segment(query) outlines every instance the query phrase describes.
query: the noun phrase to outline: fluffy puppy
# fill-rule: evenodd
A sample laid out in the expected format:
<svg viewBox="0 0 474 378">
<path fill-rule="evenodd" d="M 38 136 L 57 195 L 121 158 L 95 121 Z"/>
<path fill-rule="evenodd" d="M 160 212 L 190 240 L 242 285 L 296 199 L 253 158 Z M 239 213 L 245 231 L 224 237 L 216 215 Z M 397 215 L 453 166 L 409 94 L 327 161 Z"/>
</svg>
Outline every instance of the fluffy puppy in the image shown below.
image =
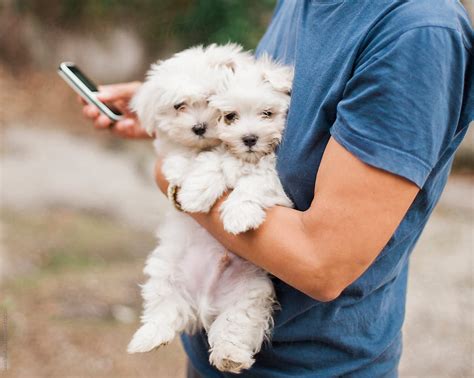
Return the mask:
<svg viewBox="0 0 474 378">
<path fill-rule="evenodd" d="M 277 205 L 292 206 L 281 185 L 275 166 L 275 149 L 281 140 L 289 104 L 293 72 L 291 68 L 274 63 L 268 57 L 263 57 L 250 67 L 237 71 L 227 82 L 226 89 L 212 96 L 209 105 L 219 113 L 216 136 L 223 141 L 222 145 L 210 151 L 202 152 L 197 156 L 192 169 L 183 181 L 177 197 L 184 210 L 191 212 L 207 212 L 218 198 L 228 189 L 233 189 L 219 209 L 226 231 L 236 234 L 260 227 L 265 218 L 265 209 Z M 209 344 L 211 348 L 210 361 L 220 369 L 237 372 L 252 365 L 254 354 L 260 350 L 264 338 L 269 336 L 272 322 L 272 305 L 275 301 L 273 288 L 269 277 L 263 270 L 230 253 L 227 264 L 217 278 L 217 286 L 210 286 L 207 296 L 216 312 L 211 325 L 207 328 Z M 206 256 L 202 251 L 194 250 L 201 257 Z M 217 265 L 216 255 L 210 260 Z"/>
<path fill-rule="evenodd" d="M 195 166 L 183 183 L 178 198 L 184 210 L 191 212 L 207 212 L 226 189 L 233 189 L 226 201 L 220 206 L 220 213 L 226 231 L 236 234 L 257 228 L 265 220 L 265 209 L 275 205 L 292 206 L 281 185 L 275 166 L 275 149 L 281 140 L 289 104 L 293 72 L 291 67 L 280 65 L 263 56 L 253 66 L 234 74 L 228 81 L 225 89 L 210 98 L 210 107 L 219 112 L 216 135 L 224 144 L 212 151 L 201 153 L 197 158 Z"/>
<path fill-rule="evenodd" d="M 210 362 L 223 371 L 238 372 L 252 365 L 254 355 L 259 349 L 270 326 L 274 293 L 270 279 L 262 270 L 247 262 L 234 256 L 225 258 L 230 253 L 190 217 L 171 207 L 164 223 L 160 228 L 158 235 L 160 243 L 148 258 L 144 271 L 149 278 L 142 288 L 144 310 L 141 319 L 143 324 L 133 337 L 128 347 L 130 353 L 149 351 L 171 341 L 178 333 L 185 331 L 191 333 L 202 327 L 209 333 L 215 335 L 210 341 L 211 351 Z M 171 186 L 180 186 L 196 167 L 195 162 L 204 151 L 208 151 L 221 143 L 217 135 L 218 110 L 209 106 L 211 96 L 225 91 L 226 83 L 236 74 L 254 65 L 253 58 L 235 45 L 217 46 L 213 45 L 206 48 L 198 47 L 187 50 L 153 66 L 145 83 L 132 102 L 141 122 L 147 130 L 157 136 L 156 145 L 158 153 L 163 157 L 163 171 Z"/>
</svg>

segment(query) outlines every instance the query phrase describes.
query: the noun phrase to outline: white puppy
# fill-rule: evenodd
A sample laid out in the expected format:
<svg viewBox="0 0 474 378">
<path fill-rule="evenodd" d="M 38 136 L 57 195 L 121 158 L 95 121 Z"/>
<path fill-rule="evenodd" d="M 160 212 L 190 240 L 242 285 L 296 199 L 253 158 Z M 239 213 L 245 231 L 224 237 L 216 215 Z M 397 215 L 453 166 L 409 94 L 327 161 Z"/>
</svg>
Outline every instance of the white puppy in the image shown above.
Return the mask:
<svg viewBox="0 0 474 378">
<path fill-rule="evenodd" d="M 211 97 L 210 107 L 219 111 L 217 136 L 224 144 L 211 151 L 202 153 L 197 157 L 195 165 L 183 183 L 177 198 L 185 211 L 192 212 L 207 212 L 226 189 L 233 189 L 226 201 L 220 207 L 221 217 L 226 231 L 235 234 L 258 228 L 265 218 L 265 209 L 277 205 L 292 206 L 283 189 L 279 180 L 275 165 L 275 148 L 280 143 L 285 123 L 289 103 L 293 72 L 292 68 L 274 63 L 268 57 L 264 56 L 253 66 L 235 73 L 228 81 L 225 90 Z"/>
<path fill-rule="evenodd" d="M 150 278 L 143 287 L 144 311 L 142 318 L 143 325 L 135 334 L 128 348 L 129 352 L 146 352 L 171 341 L 177 333 L 184 331 L 191 333 L 202 327 L 208 332 L 211 351 L 210 361 L 220 370 L 238 372 L 253 365 L 253 356 L 259 349 L 270 328 L 274 293 L 272 284 L 265 272 L 244 260 L 232 255 L 191 218 L 172 209 L 159 231 L 160 244 L 150 256 L 144 271 Z M 141 121 L 148 130 L 157 134 L 157 149 L 164 158 L 163 171 L 171 186 L 183 186 L 189 188 L 203 184 L 192 174 L 198 168 L 203 168 L 199 160 L 203 152 L 219 144 L 220 140 L 217 136 L 217 123 L 220 116 L 218 109 L 208 106 L 208 101 L 213 97 L 226 92 L 225 87 L 235 76 L 254 66 L 252 58 L 235 45 L 189 49 L 153 67 L 145 83 L 133 102 Z M 202 186 L 208 201 L 213 203 L 221 194 L 208 189 L 211 183 Z M 212 160 L 204 171 L 212 173 L 217 167 L 216 176 L 220 177 L 223 166 Z M 255 77 L 259 82 L 264 76 Z M 224 156 L 219 152 L 215 156 Z M 185 183 L 190 178 L 190 184 Z"/>
</svg>

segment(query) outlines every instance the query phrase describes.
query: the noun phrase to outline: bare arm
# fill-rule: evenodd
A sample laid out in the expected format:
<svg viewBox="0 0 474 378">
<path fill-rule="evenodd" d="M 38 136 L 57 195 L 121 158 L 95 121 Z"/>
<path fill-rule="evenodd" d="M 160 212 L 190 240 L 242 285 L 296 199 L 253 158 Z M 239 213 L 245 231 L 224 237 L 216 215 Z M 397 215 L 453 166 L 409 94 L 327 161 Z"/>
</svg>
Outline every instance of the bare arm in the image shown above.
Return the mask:
<svg viewBox="0 0 474 378">
<path fill-rule="evenodd" d="M 362 162 L 338 144 L 335 140 L 331 139 L 325 151 L 317 176 L 314 200 L 308 210 L 303 212 L 278 206 L 268 210 L 266 221 L 256 230 L 235 236 L 225 232 L 219 217 L 218 209 L 222 200 L 218 202 L 208 214 L 196 213 L 191 215 L 216 238 L 231 251 L 263 268 L 295 288 L 318 300 L 327 301 L 337 298 L 343 290 L 360 276 L 367 269 L 389 240 L 413 201 L 419 189 L 416 185 L 400 177 L 370 166 Z M 156 171 L 156 179 L 162 191 L 168 184 L 163 180 L 158 163 Z"/>
</svg>

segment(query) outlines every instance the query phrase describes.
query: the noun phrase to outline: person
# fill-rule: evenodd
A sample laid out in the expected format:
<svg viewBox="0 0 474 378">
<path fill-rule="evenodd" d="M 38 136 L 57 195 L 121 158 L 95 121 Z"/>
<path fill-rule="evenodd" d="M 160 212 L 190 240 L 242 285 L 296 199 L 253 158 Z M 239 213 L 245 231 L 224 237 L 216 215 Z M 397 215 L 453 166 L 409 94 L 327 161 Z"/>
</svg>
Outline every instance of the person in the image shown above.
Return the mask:
<svg viewBox="0 0 474 378">
<path fill-rule="evenodd" d="M 238 255 L 264 268 L 272 274 L 281 309 L 275 313 L 275 325 L 272 338 L 257 356 L 255 365 L 241 375 L 247 377 L 396 377 L 402 346 L 401 330 L 404 317 L 409 257 L 445 186 L 455 153 L 474 117 L 473 60 L 474 33 L 464 9 L 458 1 L 437 0 L 397 1 L 335 0 L 278 1 L 271 23 L 255 53 L 267 52 L 276 59 L 295 66 L 295 76 L 285 135 L 279 148 L 277 166 L 284 188 L 295 204 L 295 209 L 276 207 L 269 210 L 265 223 L 257 230 L 237 236 L 226 234 L 219 219 L 217 203 L 209 214 L 190 214 L 224 245 Z M 204 333 L 183 336 L 183 344 L 192 364 L 190 375 L 208 377 L 231 376 L 216 371 L 208 362 L 208 345 Z M 102 99 L 125 106 L 139 84 L 134 83 L 103 87 Z M 112 132 L 128 137 L 144 136 L 138 121 L 130 117 L 111 128 Z M 110 122 L 89 105 L 83 111 L 100 128 L 107 128 Z M 164 192 L 167 186 L 157 162 L 156 181 Z"/>
</svg>

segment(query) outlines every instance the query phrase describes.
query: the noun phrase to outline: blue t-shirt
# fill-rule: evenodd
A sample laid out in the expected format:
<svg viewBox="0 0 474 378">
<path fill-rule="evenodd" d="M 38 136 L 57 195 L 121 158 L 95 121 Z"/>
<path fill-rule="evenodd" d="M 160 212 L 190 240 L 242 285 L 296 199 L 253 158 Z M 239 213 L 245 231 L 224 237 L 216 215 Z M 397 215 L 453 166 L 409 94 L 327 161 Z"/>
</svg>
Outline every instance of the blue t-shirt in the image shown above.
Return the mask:
<svg viewBox="0 0 474 378">
<path fill-rule="evenodd" d="M 306 210 L 312 202 L 317 171 L 328 140 L 332 137 L 363 162 L 403 177 L 415 183 L 421 190 L 394 235 L 367 271 L 332 302 L 324 303 L 314 300 L 279 280 L 274 281 L 281 308 L 275 315 L 275 326 L 271 343 L 264 346 L 252 368 L 240 375 L 244 377 L 395 377 L 401 352 L 401 330 L 404 317 L 409 256 L 444 188 L 455 152 L 467 130 L 468 124 L 474 117 L 473 65 L 474 34 L 465 11 L 458 1 L 440 0 L 310 0 L 287 0 L 278 2 L 273 19 L 257 50 L 257 54 L 266 51 L 275 58 L 295 65 L 295 77 L 286 131 L 278 153 L 278 170 L 285 189 L 299 210 Z M 206 335 L 183 336 L 184 346 L 195 368 L 205 377 L 233 376 L 220 373 L 209 365 Z"/>
</svg>

